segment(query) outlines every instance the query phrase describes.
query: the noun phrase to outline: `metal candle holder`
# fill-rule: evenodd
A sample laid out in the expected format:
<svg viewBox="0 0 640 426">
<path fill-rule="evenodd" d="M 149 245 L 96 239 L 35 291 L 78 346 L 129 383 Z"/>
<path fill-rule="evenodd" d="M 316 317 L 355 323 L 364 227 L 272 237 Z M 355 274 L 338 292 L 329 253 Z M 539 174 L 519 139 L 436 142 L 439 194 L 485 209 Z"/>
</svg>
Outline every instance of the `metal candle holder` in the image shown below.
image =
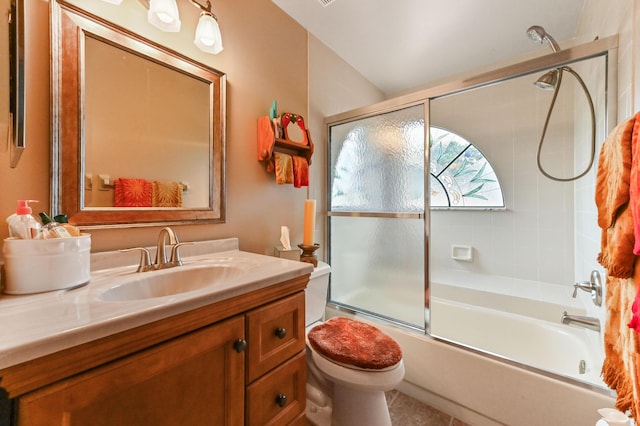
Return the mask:
<svg viewBox="0 0 640 426">
<path fill-rule="evenodd" d="M 300 261 L 310 263 L 317 267 L 318 258 L 314 252 L 321 246 L 317 243 L 313 244 L 315 245 L 310 245 L 298 244 L 298 247 L 302 250 L 302 254 L 300 256 Z"/>
</svg>

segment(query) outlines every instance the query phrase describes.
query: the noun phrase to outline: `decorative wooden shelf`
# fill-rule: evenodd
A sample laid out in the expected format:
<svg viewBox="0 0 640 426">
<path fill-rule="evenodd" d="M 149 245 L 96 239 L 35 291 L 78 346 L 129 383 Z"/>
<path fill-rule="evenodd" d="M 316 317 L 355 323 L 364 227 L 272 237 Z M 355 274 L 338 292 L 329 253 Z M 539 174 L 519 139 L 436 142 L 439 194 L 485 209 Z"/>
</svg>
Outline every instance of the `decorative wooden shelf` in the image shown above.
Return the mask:
<svg viewBox="0 0 640 426">
<path fill-rule="evenodd" d="M 277 132 L 272 121 L 267 117 L 260 117 L 258 121 L 258 159 L 261 161 L 270 161 L 274 152 L 280 152 L 288 154 L 295 155 L 306 158 L 309 164 L 311 164 L 311 158 L 314 151 L 314 147 L 308 129 L 304 129 L 303 134 L 304 140 L 299 143 L 287 138 L 288 134 L 285 127 L 284 132 L 285 138 L 275 137 Z"/>
<path fill-rule="evenodd" d="M 297 151 L 299 156 L 306 156 L 305 153 L 311 151 L 311 147 L 302 143 L 294 142 L 279 138 L 275 138 L 274 145 L 274 150 L 277 148 L 281 148 L 289 150 Z"/>
</svg>

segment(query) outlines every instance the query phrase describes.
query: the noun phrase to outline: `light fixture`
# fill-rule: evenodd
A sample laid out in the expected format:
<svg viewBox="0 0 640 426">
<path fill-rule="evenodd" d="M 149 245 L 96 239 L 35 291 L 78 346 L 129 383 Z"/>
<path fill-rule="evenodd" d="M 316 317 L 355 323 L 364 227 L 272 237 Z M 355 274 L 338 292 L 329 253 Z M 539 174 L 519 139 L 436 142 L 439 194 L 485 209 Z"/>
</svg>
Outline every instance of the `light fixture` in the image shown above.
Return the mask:
<svg viewBox="0 0 640 426">
<path fill-rule="evenodd" d="M 216 54 L 220 53 L 223 49 L 221 33 L 216 16 L 212 11 L 212 6 L 210 0 L 204 5 L 195 0 L 188 0 L 201 11 L 195 33 L 194 44 L 201 50 L 208 53 Z M 179 32 L 181 25 L 176 0 L 139 0 L 148 10 L 148 22 L 163 31 L 168 32 Z M 123 0 L 102 0 L 114 4 L 120 4 Z"/>
<path fill-rule="evenodd" d="M 116 5 L 120 5 L 122 2 L 122 0 L 102 0 L 105 2 Z"/>
<path fill-rule="evenodd" d="M 148 22 L 163 31 L 168 32 L 176 32 L 180 31 L 181 24 L 177 5 L 175 0 L 150 0 L 149 3 L 148 18 Z"/>
<path fill-rule="evenodd" d="M 199 8 L 201 11 L 195 34 L 194 44 L 201 50 L 208 53 L 217 54 L 223 50 L 221 32 L 217 21 L 217 17 L 212 13 L 212 7 L 210 1 L 208 0 L 205 7 L 195 0 L 190 0 L 192 4 Z"/>
</svg>

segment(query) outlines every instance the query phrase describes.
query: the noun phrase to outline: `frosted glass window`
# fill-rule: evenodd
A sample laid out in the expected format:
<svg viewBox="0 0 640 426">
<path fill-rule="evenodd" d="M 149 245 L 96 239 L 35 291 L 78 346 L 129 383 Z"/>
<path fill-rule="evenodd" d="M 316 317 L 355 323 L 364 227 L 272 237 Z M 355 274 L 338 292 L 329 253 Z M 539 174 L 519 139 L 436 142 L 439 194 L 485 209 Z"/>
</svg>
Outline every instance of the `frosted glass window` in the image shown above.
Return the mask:
<svg viewBox="0 0 640 426">
<path fill-rule="evenodd" d="M 491 165 L 482 153 L 466 139 L 448 130 L 431 126 L 430 131 L 430 207 L 474 207 L 497 208 L 505 207 L 502 191 L 497 177 Z"/>
<path fill-rule="evenodd" d="M 424 151 L 425 147 L 424 114 L 424 105 L 412 107 L 334 126 L 330 130 L 331 152 L 331 211 L 388 212 L 422 212 L 424 208 Z"/>
</svg>

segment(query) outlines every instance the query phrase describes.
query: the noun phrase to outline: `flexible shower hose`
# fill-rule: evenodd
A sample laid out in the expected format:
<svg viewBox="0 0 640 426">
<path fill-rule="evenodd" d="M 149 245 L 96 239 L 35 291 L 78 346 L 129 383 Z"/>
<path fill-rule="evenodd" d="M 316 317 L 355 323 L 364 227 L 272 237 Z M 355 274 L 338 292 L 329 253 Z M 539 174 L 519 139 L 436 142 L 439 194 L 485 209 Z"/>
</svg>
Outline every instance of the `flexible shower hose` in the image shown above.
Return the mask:
<svg viewBox="0 0 640 426">
<path fill-rule="evenodd" d="M 558 67 L 558 80 L 555 88 L 550 106 L 547 114 L 537 152 L 537 165 L 540 172 L 549 179 L 556 181 L 565 182 L 577 180 L 587 174 L 593 165 L 595 156 L 595 113 L 592 99 L 584 82 L 578 74 L 574 70 L 567 66 Z M 569 178 L 559 178 L 551 175 L 545 171 L 541 163 L 541 152 L 549 122 L 558 94 L 562 80 L 563 71 L 566 71 L 572 74 L 580 84 L 585 94 L 590 107 L 591 119 L 591 152 L 589 164 L 583 172 L 576 176 Z"/>
</svg>

